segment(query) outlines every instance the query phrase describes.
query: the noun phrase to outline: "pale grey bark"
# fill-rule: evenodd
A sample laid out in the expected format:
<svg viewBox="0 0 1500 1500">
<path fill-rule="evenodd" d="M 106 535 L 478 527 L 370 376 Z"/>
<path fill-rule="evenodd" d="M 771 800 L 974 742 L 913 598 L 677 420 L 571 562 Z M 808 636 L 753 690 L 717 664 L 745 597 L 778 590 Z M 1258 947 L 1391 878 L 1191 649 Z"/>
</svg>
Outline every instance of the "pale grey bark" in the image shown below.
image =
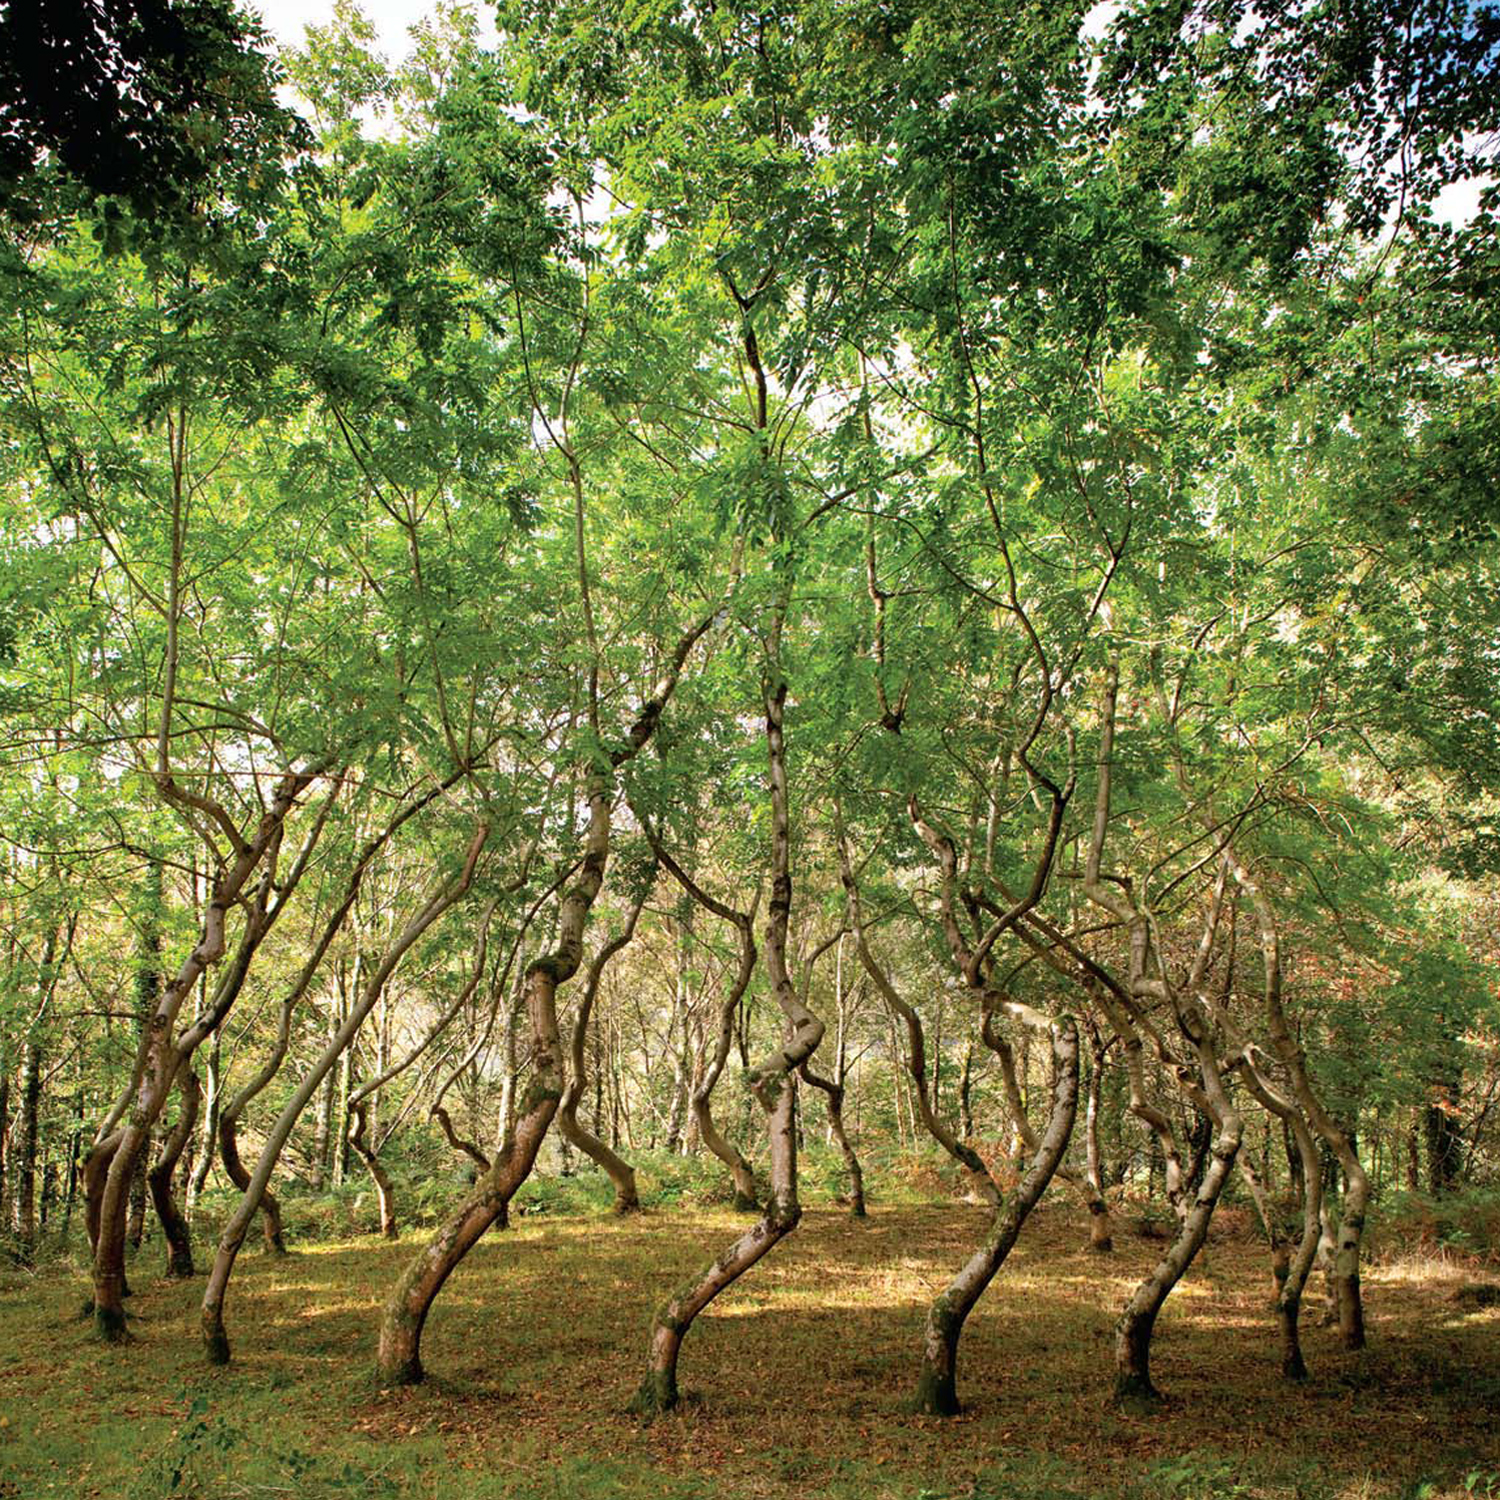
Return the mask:
<svg viewBox="0 0 1500 1500">
<path fill-rule="evenodd" d="M 1036 1139 L 1036 1148 L 1028 1170 L 1012 1193 L 1003 1195 L 986 1238 L 929 1309 L 924 1330 L 922 1364 L 913 1406 L 919 1411 L 935 1415 L 956 1415 L 960 1409 L 956 1381 L 958 1344 L 965 1320 L 1011 1251 L 1027 1219 L 1051 1180 L 1066 1150 L 1076 1114 L 1079 1078 L 1079 1048 L 1077 1024 L 1070 1015 L 1053 1021 L 1038 1016 L 1030 1023 L 1046 1025 L 1052 1041 L 1054 1076 L 1053 1102 L 1045 1130 Z"/>
<path fill-rule="evenodd" d="M 695 902 L 736 929 L 737 963 L 734 973 L 727 979 L 718 1012 L 718 1025 L 713 1053 L 706 1059 L 692 1091 L 691 1110 L 700 1140 L 729 1170 L 734 1191 L 734 1205 L 738 1210 L 754 1212 L 759 1208 L 753 1168 L 741 1151 L 721 1132 L 713 1116 L 712 1097 L 727 1062 L 733 1042 L 736 1016 L 754 973 L 757 957 L 753 923 L 759 892 L 749 911 L 741 911 L 716 898 L 700 885 L 661 844 L 643 818 L 643 824 L 659 861 Z"/>
<path fill-rule="evenodd" d="M 584 936 L 589 914 L 602 887 L 609 856 L 615 773 L 649 742 L 676 687 L 689 653 L 716 618 L 716 611 L 700 619 L 679 640 L 664 671 L 618 747 L 605 757 L 593 756 L 586 784 L 588 823 L 577 877 L 564 893 L 558 915 L 557 940 L 551 952 L 530 962 L 523 977 L 523 992 L 531 1033 L 531 1081 L 514 1123 L 481 1180 L 396 1280 L 386 1302 L 378 1343 L 377 1376 L 385 1384 L 412 1384 L 422 1380 L 421 1337 L 432 1305 L 454 1269 L 487 1229 L 507 1210 L 511 1199 L 529 1174 L 561 1100 L 565 1073 L 557 1015 L 557 990 L 575 975 L 582 962 Z M 599 734 L 596 654 L 590 677 L 590 728 L 596 742 Z M 587 578 L 582 549 L 582 496 L 579 492 L 579 566 L 586 597 Z"/>
<path fill-rule="evenodd" d="M 774 996 L 785 1020 L 784 1044 L 751 1068 L 747 1081 L 766 1118 L 770 1191 L 760 1218 L 693 1279 L 683 1285 L 658 1308 L 652 1326 L 647 1370 L 632 1407 L 644 1416 L 669 1410 L 679 1403 L 678 1366 L 682 1343 L 695 1318 L 718 1294 L 747 1271 L 798 1225 L 802 1213 L 798 1198 L 795 1114 L 795 1073 L 811 1056 L 823 1036 L 823 1023 L 807 1008 L 792 981 L 787 955 L 791 900 L 789 799 L 783 725 L 787 683 L 776 673 L 766 685 L 764 700 L 771 797 L 771 891 L 766 932 L 766 961 Z"/>
<path fill-rule="evenodd" d="M 338 1061 L 346 1055 L 356 1033 L 373 1008 L 402 959 L 423 934 L 468 891 L 489 828 L 480 823 L 472 838 L 458 877 L 444 881 L 390 944 L 361 994 L 270 1130 L 244 1195 L 223 1230 L 201 1309 L 201 1322 L 207 1356 L 212 1363 L 225 1363 L 231 1354 L 224 1319 L 224 1303 L 233 1266 L 287 1140 L 310 1099 Z M 344 904 L 325 928 L 324 952 L 355 898 L 358 882 L 352 878 Z M 323 954 L 316 951 L 298 980 L 305 987 Z M 360 871 L 394 829 L 393 825 L 360 863 Z"/>
<path fill-rule="evenodd" d="M 992 1206 L 999 1207 L 1002 1196 L 981 1156 L 966 1142 L 959 1139 L 934 1107 L 929 1088 L 924 1027 L 919 1013 L 900 994 L 883 966 L 877 961 L 869 944 L 858 888 L 846 843 L 841 834 L 839 840 L 841 875 L 849 911 L 850 928 L 862 966 L 893 1017 L 900 1021 L 907 1042 L 902 1054 L 915 1108 L 927 1133 L 963 1168 L 974 1193 Z"/>
<path fill-rule="evenodd" d="M 559 1105 L 557 1120 L 560 1135 L 595 1162 L 608 1176 L 615 1190 L 615 1213 L 626 1214 L 638 1211 L 640 1206 L 634 1168 L 612 1148 L 582 1126 L 576 1115 L 588 1082 L 586 1053 L 592 1015 L 607 964 L 631 943 L 642 910 L 654 883 L 655 867 L 644 882 L 629 909 L 621 931 L 603 945 L 590 964 L 572 1029 L 570 1046 L 571 1074 Z"/>
<path fill-rule="evenodd" d="M 1345 1347 L 1354 1351 L 1364 1346 L 1365 1334 L 1360 1272 L 1361 1244 L 1370 1191 L 1369 1181 L 1350 1135 L 1331 1117 L 1309 1079 L 1304 1050 L 1294 1038 L 1283 1005 L 1279 931 L 1270 902 L 1249 869 L 1230 852 L 1229 860 L 1235 879 L 1250 900 L 1257 917 L 1266 978 L 1264 1000 L 1267 1028 L 1275 1055 L 1287 1071 L 1294 1100 L 1310 1126 L 1333 1151 L 1344 1174 L 1345 1188 L 1333 1257 L 1332 1279 L 1336 1292 L 1340 1337 Z"/>
</svg>

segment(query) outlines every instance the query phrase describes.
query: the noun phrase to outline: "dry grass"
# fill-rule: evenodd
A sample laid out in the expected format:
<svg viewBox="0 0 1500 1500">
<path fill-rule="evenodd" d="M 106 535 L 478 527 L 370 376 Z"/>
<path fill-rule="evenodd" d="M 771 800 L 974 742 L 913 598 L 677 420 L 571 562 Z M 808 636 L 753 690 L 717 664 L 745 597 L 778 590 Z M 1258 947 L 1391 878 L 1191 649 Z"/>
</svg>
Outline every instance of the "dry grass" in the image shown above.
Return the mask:
<svg viewBox="0 0 1500 1500">
<path fill-rule="evenodd" d="M 0 1293 L 0 1496 L 37 1496 L 679 1496 L 1041 1499 L 1092 1495 L 1404 1500 L 1500 1490 L 1500 1307 L 1464 1298 L 1464 1268 L 1392 1261 L 1367 1277 L 1370 1348 L 1349 1356 L 1311 1315 L 1304 1343 L 1313 1378 L 1299 1389 L 1278 1379 L 1266 1255 L 1246 1234 L 1221 1234 L 1169 1304 L 1157 1334 L 1156 1377 L 1172 1400 L 1157 1417 L 1125 1417 L 1107 1409 L 1111 1328 L 1120 1304 L 1161 1247 L 1126 1231 L 1111 1258 L 1089 1255 L 1082 1218 L 1049 1201 L 969 1324 L 959 1375 L 966 1413 L 951 1423 L 905 1413 L 924 1306 L 982 1231 L 983 1213 L 963 1206 L 877 1209 L 865 1225 L 830 1210 L 810 1210 L 801 1229 L 698 1323 L 683 1350 L 684 1411 L 646 1426 L 622 1414 L 641 1372 L 649 1307 L 738 1228 L 727 1213 L 659 1213 L 636 1219 L 532 1220 L 480 1244 L 434 1310 L 423 1352 L 432 1378 L 418 1390 L 376 1391 L 368 1379 L 379 1301 L 412 1246 L 365 1241 L 244 1262 L 228 1308 L 237 1360 L 223 1372 L 202 1365 L 195 1332 L 200 1285 L 170 1285 L 138 1269 L 130 1347 L 103 1348 L 75 1316 L 80 1284 L 46 1279 Z"/>
</svg>

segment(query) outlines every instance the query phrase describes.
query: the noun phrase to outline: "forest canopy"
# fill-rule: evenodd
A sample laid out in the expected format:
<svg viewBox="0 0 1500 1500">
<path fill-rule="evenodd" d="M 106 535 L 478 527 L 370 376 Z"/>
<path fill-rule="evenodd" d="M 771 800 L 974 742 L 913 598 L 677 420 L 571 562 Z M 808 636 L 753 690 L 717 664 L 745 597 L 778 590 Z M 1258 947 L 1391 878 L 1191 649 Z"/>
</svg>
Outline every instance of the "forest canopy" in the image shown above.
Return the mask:
<svg viewBox="0 0 1500 1500">
<path fill-rule="evenodd" d="M 1362 1344 L 1361 1235 L 1384 1197 L 1496 1184 L 1500 1065 L 1500 322 L 1500 15 L 1487 0 L 1266 7 L 1232 0 L 1117 5 L 500 0 L 493 46 L 461 5 L 441 4 L 393 64 L 351 0 L 274 60 L 251 22 L 217 3 L 8 5 L 0 39 L 38 23 L 33 52 L 0 46 L 0 1118 L 7 1246 L 30 1259 L 84 1221 L 97 1330 L 124 1334 L 128 1244 L 149 1189 L 179 1275 L 194 1267 L 189 1210 L 212 1180 L 225 1185 L 202 1317 L 207 1357 L 230 1359 L 227 1287 L 251 1225 L 281 1243 L 279 1196 L 323 1193 L 368 1171 L 386 1234 L 420 1183 L 448 1186 L 379 1321 L 381 1382 L 421 1380 L 421 1332 L 447 1278 L 535 1171 L 590 1158 L 634 1209 L 636 1152 L 702 1150 L 721 1164 L 747 1227 L 656 1312 L 638 1407 L 676 1405 L 678 1354 L 697 1314 L 798 1225 L 800 1148 L 823 1136 L 861 1213 L 866 1164 L 897 1145 L 953 1162 L 994 1223 L 934 1306 L 912 1372 L 924 1410 L 953 1413 L 961 1327 L 1049 1185 L 1087 1206 L 1101 1252 L 1121 1201 L 1155 1194 L 1169 1232 L 1115 1329 L 1116 1400 L 1151 1404 L 1151 1329 L 1227 1193 L 1254 1200 L 1279 1263 L 1281 1366 L 1303 1375 L 1297 1312 L 1315 1263 L 1326 1267 L 1344 1344 Z M 93 30 L 119 113 L 62 114 L 34 70 L 65 13 Z"/>
</svg>

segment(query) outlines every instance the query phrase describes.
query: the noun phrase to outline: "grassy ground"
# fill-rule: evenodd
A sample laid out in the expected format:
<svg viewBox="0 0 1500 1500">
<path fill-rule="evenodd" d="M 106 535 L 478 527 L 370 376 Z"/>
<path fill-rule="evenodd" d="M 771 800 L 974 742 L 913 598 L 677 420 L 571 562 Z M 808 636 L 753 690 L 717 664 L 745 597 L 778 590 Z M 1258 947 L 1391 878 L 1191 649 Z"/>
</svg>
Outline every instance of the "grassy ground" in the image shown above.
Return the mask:
<svg viewBox="0 0 1500 1500">
<path fill-rule="evenodd" d="M 961 1205 L 880 1208 L 862 1225 L 833 1210 L 810 1209 L 799 1232 L 699 1321 L 683 1351 L 684 1411 L 646 1426 L 622 1414 L 641 1372 L 649 1307 L 737 1229 L 728 1213 L 679 1209 L 634 1219 L 536 1217 L 480 1244 L 437 1304 L 423 1349 L 431 1379 L 417 1390 L 379 1391 L 370 1380 L 375 1321 L 385 1289 L 420 1237 L 398 1246 L 367 1240 L 306 1248 L 283 1261 L 245 1256 L 228 1307 L 236 1361 L 221 1371 L 202 1364 L 195 1328 L 201 1283 L 169 1284 L 154 1276 L 155 1250 L 137 1268 L 129 1346 L 102 1347 L 77 1315 L 84 1283 L 57 1273 L 0 1281 L 0 1497 L 419 1497 L 424 1500 L 548 1497 L 834 1497 L 838 1500 L 1025 1500 L 1265 1497 L 1269 1500 L 1421 1500 L 1500 1493 L 1500 1308 L 1475 1297 L 1467 1269 L 1444 1259 L 1390 1261 L 1367 1276 L 1370 1348 L 1346 1356 L 1327 1329 L 1306 1329 L 1311 1381 L 1295 1389 L 1277 1379 L 1265 1252 L 1231 1221 L 1171 1300 L 1158 1331 L 1155 1373 L 1172 1400 L 1155 1418 L 1109 1412 L 1110 1330 L 1119 1307 L 1160 1246 L 1124 1230 L 1112 1258 L 1089 1256 L 1082 1219 L 1049 1200 L 968 1326 L 959 1375 L 966 1413 L 951 1423 L 904 1413 L 924 1306 L 982 1231 L 983 1213 Z"/>
</svg>

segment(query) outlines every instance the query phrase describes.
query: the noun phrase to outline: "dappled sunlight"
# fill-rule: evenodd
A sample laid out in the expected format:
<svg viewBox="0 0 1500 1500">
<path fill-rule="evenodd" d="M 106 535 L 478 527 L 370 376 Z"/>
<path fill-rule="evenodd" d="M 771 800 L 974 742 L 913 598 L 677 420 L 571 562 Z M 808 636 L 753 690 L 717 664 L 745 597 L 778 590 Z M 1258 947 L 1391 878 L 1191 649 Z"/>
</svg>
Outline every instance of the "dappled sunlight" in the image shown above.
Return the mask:
<svg viewBox="0 0 1500 1500">
<path fill-rule="evenodd" d="M 984 1217 L 966 1209 L 885 1210 L 866 1226 L 818 1212 L 704 1313 L 684 1343 L 681 1377 L 687 1399 L 680 1414 L 643 1428 L 623 1414 L 644 1367 L 651 1308 L 747 1222 L 730 1214 L 688 1212 L 610 1223 L 555 1218 L 485 1240 L 454 1277 L 429 1319 L 424 1386 L 377 1391 L 369 1382 L 378 1315 L 390 1282 L 419 1238 L 302 1248 L 285 1262 L 253 1257 L 229 1296 L 233 1364 L 209 1372 L 197 1343 L 199 1284 L 171 1284 L 140 1272 L 131 1349 L 101 1347 L 67 1313 L 75 1288 L 41 1281 L 35 1297 L 0 1300 L 0 1413 L 17 1418 L 57 1388 L 110 1392 L 109 1459 L 86 1406 L 49 1408 L 48 1446 L 104 1473 L 135 1446 L 161 1446 L 199 1390 L 248 1433 L 271 1412 L 295 1449 L 339 1454 L 338 1464 L 414 1463 L 430 1443 L 445 1466 L 493 1476 L 627 1465 L 645 1495 L 721 1493 L 791 1500 L 813 1495 L 1081 1495 L 1106 1482 L 1144 1496 L 1171 1492 L 1144 1477 L 1169 1461 L 1232 1474 L 1237 1454 L 1254 1454 L 1265 1500 L 1399 1500 L 1415 1474 L 1451 1472 L 1455 1454 L 1480 1451 L 1500 1389 L 1496 1310 L 1465 1308 L 1460 1274 L 1424 1279 L 1408 1267 L 1379 1267 L 1370 1275 L 1372 1348 L 1356 1358 L 1339 1349 L 1310 1293 L 1303 1326 L 1311 1379 L 1299 1388 L 1281 1381 L 1265 1251 L 1254 1239 L 1222 1238 L 1168 1302 L 1159 1325 L 1154 1368 L 1169 1403 L 1156 1418 L 1119 1415 L 1108 1410 L 1112 1329 L 1123 1301 L 1160 1254 L 1160 1243 L 1122 1236 L 1114 1256 L 1090 1255 L 1071 1211 L 1039 1214 L 969 1320 L 959 1357 L 964 1415 L 954 1423 L 907 1414 L 926 1307 L 972 1250 Z M 1222 1426 L 1223 1455 L 1204 1450 L 1205 1420 Z M 1326 1443 L 1335 1411 L 1341 1448 Z"/>
</svg>

